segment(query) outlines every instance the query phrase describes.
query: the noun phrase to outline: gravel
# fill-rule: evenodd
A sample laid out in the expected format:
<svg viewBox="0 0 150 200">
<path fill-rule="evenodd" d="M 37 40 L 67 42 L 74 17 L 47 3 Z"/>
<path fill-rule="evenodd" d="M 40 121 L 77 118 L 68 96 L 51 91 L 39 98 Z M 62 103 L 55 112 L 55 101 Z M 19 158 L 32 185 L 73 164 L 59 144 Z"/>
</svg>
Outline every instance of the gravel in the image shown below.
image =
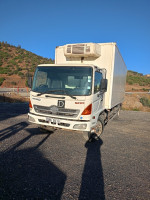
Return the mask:
<svg viewBox="0 0 150 200">
<path fill-rule="evenodd" d="M 99 140 L 95 141 L 94 140 L 90 143 L 86 141 L 82 133 L 78 133 L 73 131 L 57 130 L 54 133 L 50 132 L 41 133 L 35 124 L 29 124 L 27 120 L 28 104 L 24 103 L 18 104 L 0 103 L 0 192 L 0 199 L 48 199 L 77 200 L 75 199 L 96 200 L 145 200 L 149 199 L 150 193 L 150 178 L 149 174 L 150 164 L 149 165 L 150 155 L 149 147 L 150 141 L 149 137 L 150 131 L 150 113 L 131 111 L 121 111 L 119 119 L 111 120 L 106 126 L 103 134 Z"/>
</svg>

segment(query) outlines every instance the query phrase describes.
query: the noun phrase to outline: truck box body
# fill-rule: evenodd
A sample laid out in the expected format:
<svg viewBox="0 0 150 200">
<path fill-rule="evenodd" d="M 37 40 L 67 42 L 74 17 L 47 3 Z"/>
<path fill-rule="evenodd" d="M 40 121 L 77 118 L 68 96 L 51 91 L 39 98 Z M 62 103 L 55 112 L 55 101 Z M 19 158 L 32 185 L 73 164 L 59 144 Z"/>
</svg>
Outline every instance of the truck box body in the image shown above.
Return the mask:
<svg viewBox="0 0 150 200">
<path fill-rule="evenodd" d="M 116 43 L 98 43 L 99 47 L 98 51 L 99 55 L 97 56 L 89 55 L 91 56 L 86 57 L 82 60 L 82 64 L 91 64 L 96 66 L 101 69 L 106 69 L 106 79 L 108 79 L 108 81 L 107 92 L 105 93 L 104 104 L 105 109 L 110 109 L 118 104 L 123 102 L 124 98 L 125 91 L 126 73 L 127 71 L 126 66 L 120 53 L 117 47 Z M 63 46 L 60 46 L 56 48 L 55 55 L 55 64 L 73 64 L 71 63 L 77 64 L 81 64 L 81 57 L 76 56 L 72 57 L 68 55 L 67 57 L 65 54 L 65 49 L 67 45 Z"/>
</svg>

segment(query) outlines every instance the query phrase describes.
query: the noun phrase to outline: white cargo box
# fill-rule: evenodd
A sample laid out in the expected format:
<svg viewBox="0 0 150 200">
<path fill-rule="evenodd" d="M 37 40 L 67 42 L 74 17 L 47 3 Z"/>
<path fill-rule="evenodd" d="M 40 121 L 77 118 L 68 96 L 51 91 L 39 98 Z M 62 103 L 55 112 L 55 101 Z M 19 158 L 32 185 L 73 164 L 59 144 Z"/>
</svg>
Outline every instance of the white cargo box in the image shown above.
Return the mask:
<svg viewBox="0 0 150 200">
<path fill-rule="evenodd" d="M 104 96 L 104 105 L 105 109 L 110 109 L 116 105 L 123 102 L 124 98 L 125 90 L 126 75 L 127 69 L 122 57 L 117 47 L 116 43 L 100 43 L 96 44 L 92 43 L 86 43 L 84 44 L 71 44 L 57 47 L 55 53 L 55 64 L 81 64 L 91 64 L 97 66 L 97 67 L 102 69 L 106 69 L 106 77 L 108 80 L 108 84 L 107 91 Z"/>
</svg>

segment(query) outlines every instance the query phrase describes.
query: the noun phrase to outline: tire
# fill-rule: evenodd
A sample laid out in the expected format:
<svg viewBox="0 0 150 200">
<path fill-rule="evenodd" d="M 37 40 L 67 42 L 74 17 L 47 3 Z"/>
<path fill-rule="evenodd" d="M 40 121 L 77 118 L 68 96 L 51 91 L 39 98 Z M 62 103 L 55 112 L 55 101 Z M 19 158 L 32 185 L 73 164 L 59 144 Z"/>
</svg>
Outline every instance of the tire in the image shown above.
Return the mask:
<svg viewBox="0 0 150 200">
<path fill-rule="evenodd" d="M 96 127 L 95 128 L 95 133 L 99 138 L 103 132 L 104 128 L 104 121 L 100 118 L 102 117 L 99 117 L 97 123 Z"/>
<path fill-rule="evenodd" d="M 84 138 L 88 141 L 90 142 L 94 140 L 99 140 L 100 137 L 103 132 L 104 128 L 104 122 L 99 116 L 97 124 L 95 128 L 95 131 L 89 132 L 85 132 L 84 134 Z"/>
</svg>

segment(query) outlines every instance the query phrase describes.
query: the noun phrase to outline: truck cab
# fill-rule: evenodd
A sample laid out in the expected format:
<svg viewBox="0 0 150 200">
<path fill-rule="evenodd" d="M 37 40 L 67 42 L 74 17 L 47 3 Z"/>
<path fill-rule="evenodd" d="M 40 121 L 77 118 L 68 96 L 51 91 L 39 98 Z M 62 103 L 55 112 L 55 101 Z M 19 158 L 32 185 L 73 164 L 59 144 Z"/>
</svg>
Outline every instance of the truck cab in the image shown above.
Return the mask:
<svg viewBox="0 0 150 200">
<path fill-rule="evenodd" d="M 96 125 L 99 114 L 103 109 L 103 103 L 104 93 L 106 90 L 106 84 L 104 88 L 105 73 L 103 70 L 99 70 L 96 66 L 92 65 L 51 65 L 47 64 L 45 65 L 39 65 L 36 69 L 34 77 L 33 82 L 32 90 L 30 94 L 30 99 L 31 101 L 30 106 L 29 121 L 35 123 L 39 124 L 43 126 L 49 126 L 57 128 L 64 128 L 73 130 L 77 130 L 90 132 L 92 128 Z"/>
</svg>

